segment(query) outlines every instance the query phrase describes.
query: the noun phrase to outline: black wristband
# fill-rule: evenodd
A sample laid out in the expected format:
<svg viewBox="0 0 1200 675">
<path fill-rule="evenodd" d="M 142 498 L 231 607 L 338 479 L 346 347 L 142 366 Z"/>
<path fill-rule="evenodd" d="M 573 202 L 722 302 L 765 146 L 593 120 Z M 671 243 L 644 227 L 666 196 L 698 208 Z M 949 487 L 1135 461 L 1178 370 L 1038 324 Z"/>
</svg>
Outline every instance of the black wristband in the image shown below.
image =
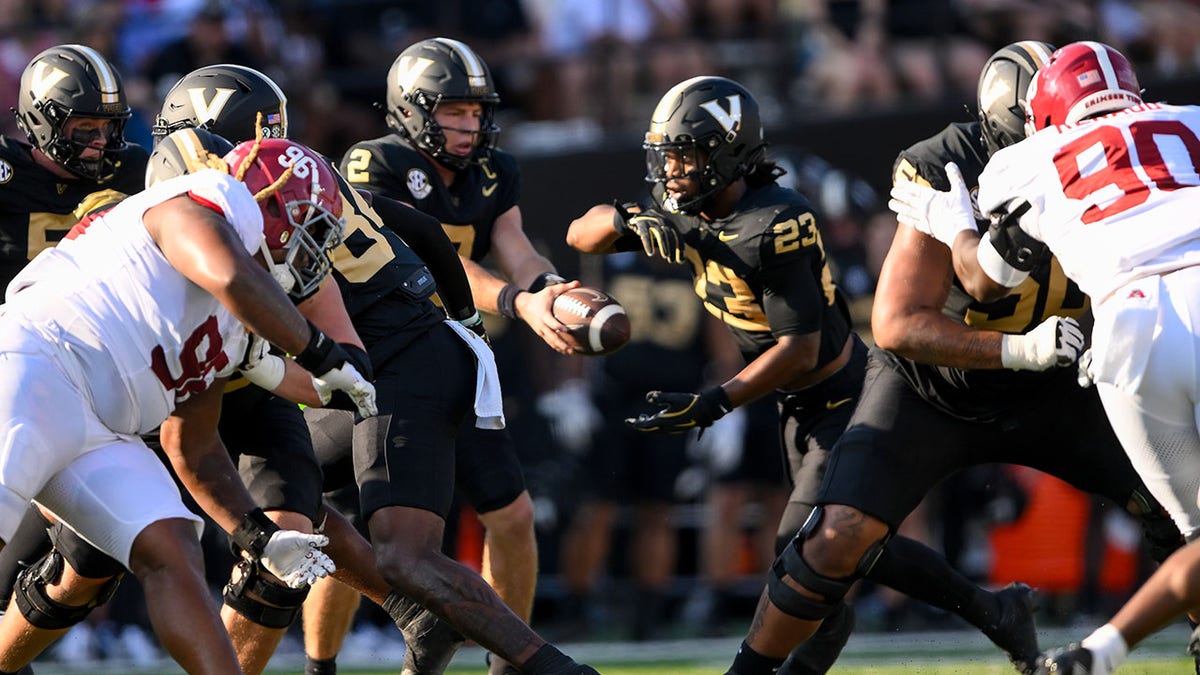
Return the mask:
<svg viewBox="0 0 1200 675">
<path fill-rule="evenodd" d="M 518 294 L 523 291 L 512 284 L 506 284 L 501 290 L 498 295 L 497 302 L 497 311 L 503 316 L 511 320 L 518 319 L 515 305 L 515 301 Z"/>
<path fill-rule="evenodd" d="M 309 341 L 303 352 L 295 356 L 295 361 L 312 374 L 318 377 L 340 366 L 350 360 L 348 355 L 342 347 L 327 336 L 310 321 L 308 322 L 311 333 Z"/>
<path fill-rule="evenodd" d="M 623 235 L 629 232 L 628 221 L 630 214 L 626 206 L 618 200 L 613 200 L 614 211 L 613 220 L 613 228 L 619 233 Z"/>
<path fill-rule="evenodd" d="M 714 408 L 713 421 L 719 419 L 733 410 L 734 407 L 723 387 L 719 386 L 713 386 L 699 393 L 699 397 Z"/>
<path fill-rule="evenodd" d="M 273 534 L 280 530 L 279 526 L 272 522 L 260 508 L 256 508 L 245 515 L 242 521 L 230 535 L 230 542 L 239 549 L 248 553 L 256 560 L 262 557 L 267 543 Z"/>
<path fill-rule="evenodd" d="M 558 274 L 551 272 L 545 272 L 541 274 L 532 282 L 527 290 L 531 293 L 537 293 L 549 286 L 563 283 L 567 280 Z"/>
</svg>

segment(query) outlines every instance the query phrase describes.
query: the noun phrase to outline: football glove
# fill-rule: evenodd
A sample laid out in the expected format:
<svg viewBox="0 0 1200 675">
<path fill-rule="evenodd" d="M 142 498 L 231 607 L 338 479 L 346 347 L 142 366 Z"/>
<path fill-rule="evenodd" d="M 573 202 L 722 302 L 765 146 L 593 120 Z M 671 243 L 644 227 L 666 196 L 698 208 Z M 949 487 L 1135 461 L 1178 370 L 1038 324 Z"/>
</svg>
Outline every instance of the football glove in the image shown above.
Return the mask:
<svg viewBox="0 0 1200 675">
<path fill-rule="evenodd" d="M 247 350 L 238 369 L 248 381 L 268 391 L 274 391 L 283 381 L 286 371 L 286 365 L 283 358 L 270 353 L 271 344 L 256 334 L 249 332 Z"/>
<path fill-rule="evenodd" d="M 1094 385 L 1095 377 L 1092 368 L 1092 351 L 1088 347 L 1080 356 L 1078 362 L 1077 382 L 1081 388 L 1088 388 Z"/>
<path fill-rule="evenodd" d="M 329 540 L 325 535 L 307 534 L 298 531 L 280 529 L 272 534 L 266 543 L 259 561 L 269 572 L 277 577 L 291 588 L 303 588 L 335 571 L 336 567 L 333 561 L 319 548 L 328 544 Z"/>
<path fill-rule="evenodd" d="M 1035 672 L 1036 675 L 1096 675 L 1102 672 L 1106 675 L 1109 671 L 1093 670 L 1093 657 L 1090 651 L 1076 644 L 1072 644 L 1067 647 L 1054 649 L 1042 654 Z"/>
<path fill-rule="evenodd" d="M 1076 363 L 1084 347 L 1084 335 L 1077 321 L 1072 318 L 1054 316 L 1047 319 L 1027 334 L 1019 335 L 1003 335 L 1001 342 L 1001 361 L 1003 366 L 1008 369 L 1043 371 L 1051 368 L 1068 366 Z"/>
<path fill-rule="evenodd" d="M 651 414 L 642 414 L 635 418 L 626 418 L 626 424 L 640 431 L 674 434 L 687 432 L 695 428 L 704 429 L 731 411 L 734 407 L 721 386 L 715 386 L 698 393 L 676 393 L 653 391 L 647 393 L 645 398 L 648 403 L 664 406 L 658 412 Z"/>
<path fill-rule="evenodd" d="M 659 256 L 670 262 L 683 263 L 685 246 L 677 229 L 664 215 L 652 210 L 631 214 L 621 205 L 616 205 L 616 215 L 614 219 L 614 225 L 621 234 L 636 233 L 641 240 L 644 251 L 649 257 Z"/>
<path fill-rule="evenodd" d="M 351 357 L 344 349 L 309 321 L 309 327 L 311 332 L 309 341 L 303 352 L 295 357 L 296 362 L 314 375 L 313 386 L 324 405 L 328 404 L 334 391 L 343 391 L 350 397 L 361 416 L 369 417 L 377 414 L 374 387 L 351 362 Z"/>
<path fill-rule="evenodd" d="M 944 167 L 951 186 L 949 192 L 938 191 L 930 186 L 907 181 L 896 184 L 890 192 L 889 208 L 895 212 L 899 222 L 937 239 L 951 248 L 960 231 L 976 230 L 975 211 L 969 191 L 956 164 L 951 162 Z"/>
</svg>

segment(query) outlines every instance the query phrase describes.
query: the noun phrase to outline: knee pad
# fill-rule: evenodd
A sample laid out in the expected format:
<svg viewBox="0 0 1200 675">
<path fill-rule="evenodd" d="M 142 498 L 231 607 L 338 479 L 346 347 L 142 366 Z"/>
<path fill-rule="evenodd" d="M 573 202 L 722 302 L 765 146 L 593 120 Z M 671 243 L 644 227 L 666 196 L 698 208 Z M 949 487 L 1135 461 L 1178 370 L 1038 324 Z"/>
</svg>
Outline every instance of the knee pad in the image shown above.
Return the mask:
<svg viewBox="0 0 1200 675">
<path fill-rule="evenodd" d="M 105 603 L 111 599 L 124 573 L 111 577 L 101 588 L 96 598 L 87 604 L 80 606 L 67 605 L 50 598 L 45 589 L 46 585 L 56 583 L 61 579 L 65 563 L 63 556 L 57 550 L 53 550 L 37 563 L 21 571 L 14 594 L 18 609 L 26 620 L 35 627 L 48 630 L 56 630 L 68 628 L 83 621 L 93 609 Z"/>
<path fill-rule="evenodd" d="M 126 568 L 120 562 L 93 546 L 69 528 L 58 522 L 50 532 L 54 547 L 74 570 L 82 576 L 96 579 L 114 577 L 125 574 Z"/>
<path fill-rule="evenodd" d="M 293 589 L 263 577 L 259 564 L 241 559 L 234 567 L 230 581 L 225 587 L 223 593 L 224 604 L 256 624 L 269 628 L 280 629 L 289 627 L 299 613 L 310 588 Z"/>
<path fill-rule="evenodd" d="M 812 536 L 819 526 L 824 509 L 817 505 L 796 536 L 775 561 L 768 576 L 767 593 L 770 600 L 778 609 L 791 616 L 810 621 L 824 619 L 838 609 L 853 583 L 867 574 L 879 558 L 890 535 L 870 547 L 859 562 L 853 574 L 846 578 L 834 579 L 815 572 L 803 558 L 802 550 L 803 542 Z M 799 592 L 787 584 L 784 578 L 790 578 L 806 589 L 823 597 L 813 598 Z"/>
<path fill-rule="evenodd" d="M 1140 519 L 1152 559 L 1156 562 L 1160 563 L 1185 544 L 1185 539 L 1165 509 L 1150 497 L 1135 490 L 1130 494 L 1130 505 L 1137 508 L 1137 513 L 1127 506 L 1128 511 Z"/>
</svg>

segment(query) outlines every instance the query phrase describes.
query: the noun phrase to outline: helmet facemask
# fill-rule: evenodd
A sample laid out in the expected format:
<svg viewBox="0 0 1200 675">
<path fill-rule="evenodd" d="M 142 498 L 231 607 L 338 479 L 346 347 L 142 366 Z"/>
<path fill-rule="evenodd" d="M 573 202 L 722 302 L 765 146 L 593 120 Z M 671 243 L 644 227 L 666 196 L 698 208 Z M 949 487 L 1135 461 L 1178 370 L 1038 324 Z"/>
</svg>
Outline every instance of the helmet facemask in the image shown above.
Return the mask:
<svg viewBox="0 0 1200 675">
<path fill-rule="evenodd" d="M 422 90 L 415 90 L 403 98 L 412 104 L 401 111 L 408 119 L 397 120 L 401 131 L 436 161 L 455 171 L 464 170 L 478 159 L 485 151 L 494 147 L 500 130 L 495 121 L 496 101 L 482 99 L 448 98 L 440 94 L 431 94 Z M 444 127 L 436 121 L 436 110 L 444 103 L 461 101 L 481 104 L 481 113 L 478 130 Z M 476 142 L 471 153 L 465 157 L 446 150 L 446 129 L 476 135 Z M 394 110 L 390 115 L 395 116 Z"/>
<path fill-rule="evenodd" d="M 124 137 L 124 130 L 131 113 L 109 117 L 100 116 L 90 113 L 86 115 L 73 115 L 72 111 L 53 101 L 47 101 L 40 109 L 53 128 L 50 141 L 40 148 L 48 157 L 76 176 L 102 183 L 112 179 L 120 165 L 121 154 L 129 147 Z M 87 118 L 107 121 L 105 130 L 97 129 L 88 130 L 77 128 L 67 135 L 63 129 L 72 118 L 77 119 Z M 92 146 L 94 140 L 102 135 L 105 144 L 100 147 Z M 82 156 L 91 149 L 96 154 L 90 158 Z"/>
<path fill-rule="evenodd" d="M 276 217 L 281 205 L 286 212 L 285 220 L 291 228 L 284 236 L 285 242 L 281 250 L 286 251 L 283 260 L 276 263 L 267 246 L 265 237 L 262 245 L 266 259 L 272 263 L 272 275 L 288 293 L 296 297 L 306 297 L 313 293 L 334 267 L 328 253 L 341 244 L 341 234 L 345 225 L 344 220 L 331 212 L 315 198 L 301 201 L 293 201 L 286 204 L 272 196 L 267 198 L 264 211 Z"/>
</svg>

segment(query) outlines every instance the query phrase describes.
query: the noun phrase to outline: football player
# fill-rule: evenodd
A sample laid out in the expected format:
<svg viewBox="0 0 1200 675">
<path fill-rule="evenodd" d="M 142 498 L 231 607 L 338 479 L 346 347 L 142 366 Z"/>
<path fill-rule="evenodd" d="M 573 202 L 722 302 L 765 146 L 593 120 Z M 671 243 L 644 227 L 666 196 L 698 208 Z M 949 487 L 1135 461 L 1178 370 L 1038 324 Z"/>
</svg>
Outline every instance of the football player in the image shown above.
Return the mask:
<svg viewBox="0 0 1200 675">
<path fill-rule="evenodd" d="M 850 583 L 862 576 L 891 585 L 904 580 L 924 593 L 905 592 L 920 598 L 938 593 L 964 617 L 1004 649 L 1018 670 L 1031 673 L 1036 659 L 1036 638 L 1030 616 L 1033 599 L 1028 588 L 1016 584 L 1001 592 L 1011 611 L 957 575 L 929 574 L 893 533 L 929 490 L 959 469 L 983 463 L 1020 463 L 1056 475 L 1085 490 L 1105 495 L 1142 519 L 1160 557 L 1179 545 L 1181 537 L 1124 458 L 1094 395 L 1081 392 L 1075 383 L 1074 362 L 1084 342 L 1075 318 L 1087 311 L 1087 299 L 1064 279 L 1056 262 L 1046 259 L 1022 293 L 990 306 L 970 303 L 944 245 L 905 227 L 897 235 L 882 270 L 873 308 L 872 327 L 878 347 L 870 352 L 868 380 L 850 425 L 838 443 L 813 515 L 784 555 L 788 593 L 766 597 L 731 672 L 764 673 L 763 663 L 785 652 L 814 629 L 828 604 L 840 601 Z M 940 167 L 955 157 L 978 174 L 991 152 L 1023 138 L 1022 102 L 1028 84 L 1051 51 L 1043 43 L 1023 42 L 1002 48 L 989 60 L 979 80 L 978 122 L 953 124 L 939 134 L 902 152 L 895 165 L 896 181 L 946 181 Z"/>
<path fill-rule="evenodd" d="M 16 111 L 17 126 L 26 134 L 28 143 L 0 135 L 0 284 L 6 285 L 38 252 L 55 244 L 80 219 L 72 212 L 91 193 L 108 188 L 127 193 L 141 191 L 147 156 L 145 149 L 125 141 L 124 128 L 131 114 L 120 75 L 100 53 L 83 45 L 68 44 L 51 47 L 33 58 L 22 73 Z"/>
<path fill-rule="evenodd" d="M 537 252 L 523 231 L 519 202 L 520 170 L 513 156 L 494 147 L 498 130 L 494 114 L 499 100 L 488 67 L 468 45 L 442 37 L 420 41 L 402 51 L 392 64 L 387 81 L 387 122 L 393 133 L 356 144 L 345 153 L 340 169 L 351 184 L 408 203 L 438 219 L 461 256 L 479 309 L 523 321 L 557 352 L 571 353 L 569 345 L 559 333 L 566 328 L 550 312 L 555 297 L 578 283 L 563 283 L 550 261 Z M 527 622 L 531 617 L 538 566 L 532 503 L 510 434 L 502 430 L 482 430 L 468 424 L 463 427 L 454 451 L 457 488 L 485 526 L 483 573 L 511 609 Z M 435 664 L 447 662 L 461 638 L 439 629 L 431 634 L 445 637 L 442 647 L 427 639 L 422 650 L 409 650 L 405 663 L 421 672 L 441 672 Z M 496 277 L 478 262 L 490 254 L 505 278 Z M 505 673 L 506 663 L 493 657 L 490 673 Z M 337 592 L 331 583 L 316 592 Z"/>
<path fill-rule="evenodd" d="M 1200 532 L 1200 508 L 1196 501 L 1200 436 L 1197 431 L 1196 350 L 1200 248 L 1194 222 L 1200 190 L 1196 176 L 1200 108 L 1143 102 L 1135 73 L 1127 58 L 1113 47 L 1095 42 L 1074 42 L 1054 52 L 1036 76 L 1023 103 L 1028 140 L 996 154 L 978 179 L 978 207 L 991 223 L 986 235 L 978 230 L 966 182 L 954 164 L 947 164 L 949 193 L 928 187 L 893 191 L 902 221 L 952 248 L 955 268 L 972 281 L 974 297 L 989 301 L 1021 289 L 1035 276 L 1036 253 L 1043 247 L 1054 254 L 1066 276 L 1093 299 L 1095 318 L 1090 359 L 1082 368 L 1090 399 L 1099 398 L 1132 464 L 1169 511 L 1189 543 L 1161 566 L 1110 621 L 1076 645 L 1050 653 L 1038 665 L 1038 672 L 1109 675 L 1125 661 L 1129 649 L 1185 611 L 1196 608 L 1200 598 L 1193 581 L 1200 566 L 1200 551 L 1194 542 Z M 1093 442 L 1067 456 L 1087 474 L 1124 470 L 1108 449 Z M 1084 434 L 1101 420 L 1073 418 L 1068 434 Z M 1062 415 L 1062 399 L 1053 399 L 1055 416 Z"/>
<path fill-rule="evenodd" d="M 699 77 L 681 83 L 665 95 L 654 112 L 645 141 L 649 181 L 654 184 L 650 201 L 634 206 L 596 206 L 570 225 L 567 242 L 583 252 L 598 253 L 635 249 L 689 265 L 706 308 L 725 322 L 739 343 L 747 366 L 727 382 L 697 393 L 649 392 L 647 399 L 662 406 L 659 412 L 628 421 L 644 431 L 678 433 L 708 426 L 737 406 L 774 392 L 779 400 L 781 433 L 794 488 L 778 530 L 778 553 L 760 608 L 783 606 L 788 616 L 806 615 L 825 620 L 812 645 L 795 653 L 779 672 L 823 673 L 832 665 L 853 627 L 853 613 L 840 597 L 820 603 L 793 590 L 791 579 L 807 568 L 789 543 L 819 509 L 814 508 L 832 448 L 846 427 L 862 389 L 868 348 L 851 331 L 848 309 L 826 263 L 819 227 L 808 201 L 774 182 L 781 170 L 765 156 L 762 125 L 754 98 L 743 86 L 721 77 Z M 940 591 L 940 578 L 955 577 L 969 585 L 940 555 L 916 541 L 897 536 L 883 556 L 921 567 L 921 574 L 896 574 L 887 584 L 919 599 L 961 614 L 1006 648 L 1023 641 L 1025 651 L 1036 652 L 1032 623 L 1018 593 L 977 591 L 980 607 L 965 607 Z M 779 668 L 794 643 L 760 654 L 743 645 L 732 672 L 742 673 L 750 660 L 758 673 Z"/>
<path fill-rule="evenodd" d="M 325 537 L 280 528 L 267 518 L 240 481 L 217 432 L 222 383 L 244 358 L 251 330 L 290 353 L 317 378 L 313 384 L 349 393 L 363 414 L 374 414 L 374 391 L 349 362 L 347 354 L 296 311 L 270 270 L 277 262 L 313 278 L 329 272 L 316 258 L 292 255 L 312 234 L 340 231 L 342 206 L 333 169 L 308 148 L 284 140 L 238 145 L 223 159 L 207 153 L 183 175 L 164 182 L 73 228 L 60 246 L 44 251 L 9 284 L 0 329 L 5 382 L 0 397 L 6 442 L 0 505 L 0 536 L 8 540 L 31 498 L 140 579 L 149 598 L 173 598 L 172 602 L 149 602 L 150 616 L 161 642 L 188 673 L 240 673 L 236 655 L 210 603 L 200 568 L 198 519 L 186 509 L 169 474 L 138 436 L 159 427 L 169 462 L 198 504 L 226 531 L 244 556 L 296 589 L 333 570 L 333 563 L 316 548 L 327 543 Z M 45 583 L 57 583 L 64 572 L 63 557 L 54 557 L 28 571 L 16 595 L 17 609 L 0 619 L 0 636 L 22 618 L 53 631 L 76 610 L 45 595 Z"/>
</svg>

